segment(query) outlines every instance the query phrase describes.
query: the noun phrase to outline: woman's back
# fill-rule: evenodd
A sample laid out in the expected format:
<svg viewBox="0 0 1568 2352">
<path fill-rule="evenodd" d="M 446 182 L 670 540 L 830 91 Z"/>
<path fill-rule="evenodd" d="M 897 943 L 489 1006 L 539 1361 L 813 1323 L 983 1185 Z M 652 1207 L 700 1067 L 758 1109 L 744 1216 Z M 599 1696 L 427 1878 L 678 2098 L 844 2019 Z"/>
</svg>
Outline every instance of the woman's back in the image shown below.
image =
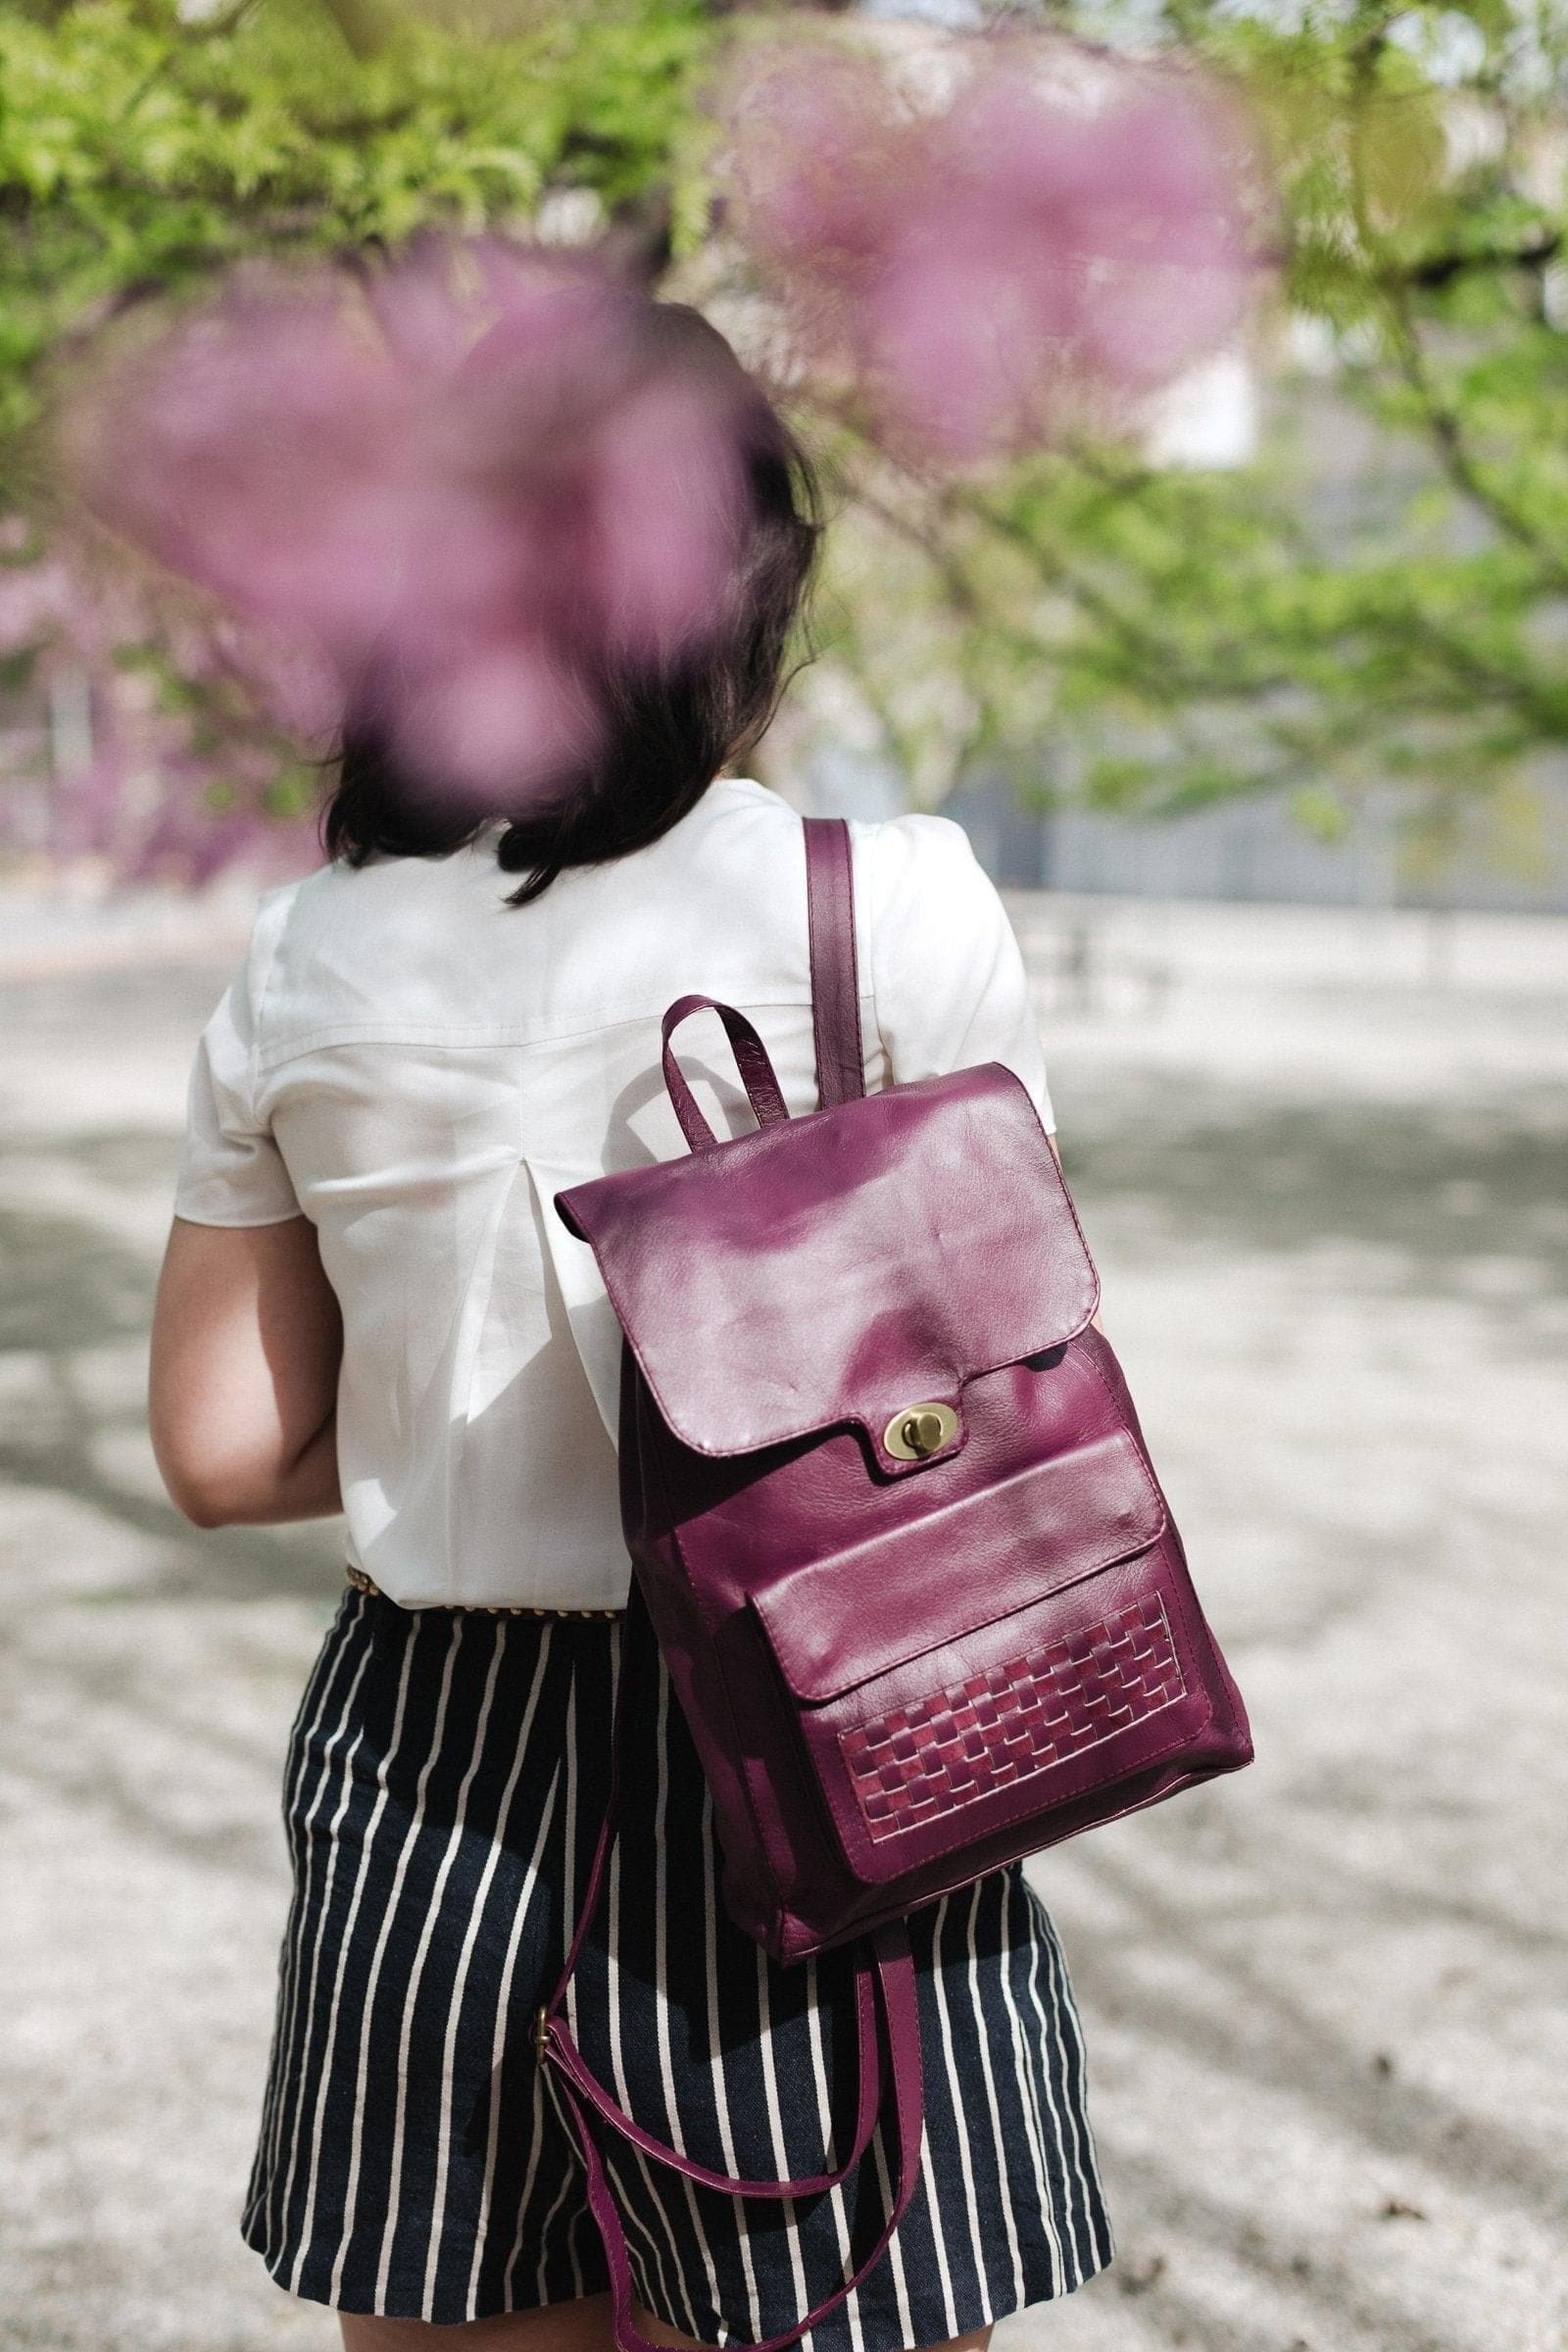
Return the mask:
<svg viewBox="0 0 1568 2352">
<path fill-rule="evenodd" d="M 657 843 L 608 864 L 567 870 L 534 903 L 510 907 L 489 834 L 451 856 L 336 863 L 265 901 L 248 959 L 210 1026 L 198 1060 L 176 1211 L 200 1223 L 253 1224 L 307 1213 L 344 1316 L 337 1442 L 351 1558 L 406 1607 L 454 1601 L 620 1607 L 627 1592 L 613 1448 L 620 1339 L 588 1249 L 567 1236 L 552 1205 L 562 1187 L 685 1150 L 659 1074 L 659 1020 L 673 998 L 696 989 L 746 1009 L 763 1035 L 792 1112 L 815 1103 L 802 826 L 788 805 L 757 782 L 723 780 Z M 1020 960 L 999 902 L 956 827 L 931 817 L 854 827 L 867 1085 L 993 1059 L 1016 1070 L 1052 1123 Z M 685 1061 L 709 1109 L 735 1132 L 750 1118 L 714 1040 L 691 1030 Z"/>
<path fill-rule="evenodd" d="M 610 2265 L 669 2341 L 713 2345 L 805 2339 L 820 2352 L 983 2352 L 996 2317 L 1069 2291 L 1110 2259 L 1071 1995 L 1051 1925 L 1015 1861 L 911 1912 L 904 1997 L 881 2018 L 899 2093 L 851 2183 L 758 2213 L 723 2183 L 811 2180 L 841 2145 L 867 2004 L 850 1952 L 780 1967 L 728 1909 L 718 1812 L 668 1660 L 631 1615 L 614 1445 L 622 1341 L 590 1252 L 555 1215 L 557 1192 L 685 1151 L 662 1079 L 661 1021 L 675 999 L 706 995 L 750 1016 L 794 1113 L 816 1099 L 804 830 L 787 804 L 755 782 L 713 779 L 764 733 L 795 660 L 821 528 L 809 456 L 714 328 L 694 312 L 541 255 L 465 257 L 475 302 L 446 302 L 424 249 L 351 303 L 326 289 L 300 318 L 334 353 L 345 477 L 318 511 L 319 383 L 282 383 L 274 314 L 247 292 L 188 348 L 245 351 L 298 432 L 209 431 L 197 399 L 185 475 L 139 510 L 152 543 L 214 554 L 219 595 L 311 636 L 310 658 L 342 704 L 321 872 L 264 901 L 247 959 L 203 1038 L 151 1348 L 151 1432 L 172 1497 L 204 1527 L 345 1516 L 351 1573 L 300 1700 L 284 1770 L 292 1880 L 267 2090 L 242 2232 L 287 2291 L 339 2310 L 352 2352 L 474 2321 L 498 2347 L 611 2346 Z M 1000 1060 L 1051 1118 L 1020 956 L 999 901 L 956 826 L 917 815 L 853 829 L 860 1028 L 869 1089 Z M 652 2138 L 686 2150 L 685 2177 L 606 2153 L 612 2224 L 561 2093 L 552 2002 L 570 1945 L 564 2013 L 587 2070 Z M 417 335 L 419 389 L 406 434 L 363 427 L 368 317 Z M 692 1022 L 681 1056 L 715 1130 L 750 1126 L 726 1046 Z M 279 480 L 258 590 L 221 490 Z M 880 1270 L 845 1275 L 872 1327 L 887 1309 Z M 674 423 L 677 463 L 648 462 L 650 417 Z M 712 1295 L 705 1328 L 733 1325 L 740 1302 Z M 164 481 L 181 437 L 161 415 Z M 750 1352 L 736 1379 L 778 1372 Z"/>
</svg>

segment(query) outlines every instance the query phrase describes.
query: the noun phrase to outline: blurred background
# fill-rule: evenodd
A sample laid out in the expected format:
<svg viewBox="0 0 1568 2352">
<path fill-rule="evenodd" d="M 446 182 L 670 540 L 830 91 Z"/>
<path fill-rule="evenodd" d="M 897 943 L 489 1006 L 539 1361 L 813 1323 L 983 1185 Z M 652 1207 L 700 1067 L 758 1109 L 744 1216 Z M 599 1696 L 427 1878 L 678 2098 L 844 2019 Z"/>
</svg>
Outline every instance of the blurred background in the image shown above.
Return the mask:
<svg viewBox="0 0 1568 2352">
<path fill-rule="evenodd" d="M 1568 2343 L 1568 29 L 1557 5 L 1150 0 L 769 11 L 671 0 L 435 0 L 0 1 L 0 2341 L 46 2352 L 325 2352 L 333 2323 L 275 2291 L 236 2238 L 285 1895 L 276 1788 L 288 1718 L 339 1586 L 332 1528 L 196 1534 L 163 1501 L 141 1423 L 146 1331 L 193 1043 L 242 949 L 259 887 L 311 865 L 322 746 L 254 691 L 202 578 L 126 568 L 60 460 L 59 416 L 117 336 L 254 264 L 370 273 L 425 237 L 518 239 L 698 302 L 765 371 L 823 466 L 832 523 L 810 663 L 751 765 L 804 808 L 876 816 L 918 806 L 957 816 L 1007 896 L 1036 989 L 1069 1172 L 1102 1274 L 1106 1316 L 1259 1740 L 1254 1771 L 1033 1865 L 1076 1969 L 1121 2259 L 1079 2297 L 1005 2323 L 998 2352 L 1561 2352 Z M 928 400 L 974 388 L 964 302 L 988 316 L 1054 237 L 1084 255 L 1067 396 L 942 441 Z M 1020 131 L 1011 195 L 907 145 L 976 76 L 1004 94 L 1039 80 L 1102 126 L 1088 158 L 1047 184 Z M 918 227 L 907 306 L 848 354 L 834 312 L 893 232 L 865 191 L 869 156 Z"/>
</svg>

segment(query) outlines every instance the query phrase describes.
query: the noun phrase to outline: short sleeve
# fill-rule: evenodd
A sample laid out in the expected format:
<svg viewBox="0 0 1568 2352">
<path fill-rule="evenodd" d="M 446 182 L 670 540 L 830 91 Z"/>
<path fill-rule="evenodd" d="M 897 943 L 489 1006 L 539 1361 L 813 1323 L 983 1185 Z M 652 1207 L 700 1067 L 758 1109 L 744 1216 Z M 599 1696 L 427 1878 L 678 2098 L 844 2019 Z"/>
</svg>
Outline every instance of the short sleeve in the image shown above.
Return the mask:
<svg viewBox="0 0 1568 2352">
<path fill-rule="evenodd" d="M 895 1083 L 992 1061 L 1004 1065 L 1023 1082 L 1048 1133 L 1055 1131 L 1045 1063 L 1021 952 L 997 890 L 980 866 L 964 831 L 949 819 L 913 814 L 876 827 L 867 840 L 865 907 L 877 1023 Z"/>
<path fill-rule="evenodd" d="M 251 1227 L 285 1221 L 301 1214 L 296 1192 L 272 1133 L 257 1106 L 257 1043 L 258 1013 L 276 940 L 292 891 L 270 893 L 262 905 L 246 960 L 234 977 L 201 1037 L 189 1081 L 186 1124 L 178 1165 L 173 1207 L 176 1217 L 209 1226 Z"/>
</svg>

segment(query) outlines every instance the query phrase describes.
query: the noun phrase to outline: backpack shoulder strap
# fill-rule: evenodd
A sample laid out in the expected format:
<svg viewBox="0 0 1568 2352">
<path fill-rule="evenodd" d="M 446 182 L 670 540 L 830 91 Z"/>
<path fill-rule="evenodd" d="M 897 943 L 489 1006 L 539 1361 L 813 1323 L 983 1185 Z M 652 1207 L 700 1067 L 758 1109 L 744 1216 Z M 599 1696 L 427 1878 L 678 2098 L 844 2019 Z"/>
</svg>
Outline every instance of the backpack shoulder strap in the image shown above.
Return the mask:
<svg viewBox="0 0 1568 2352">
<path fill-rule="evenodd" d="M 861 1096 L 865 1093 L 856 934 L 852 841 L 844 819 L 804 819 L 808 900 L 808 940 L 813 1006 L 813 1025 L 819 1104 L 823 1108 Z"/>
</svg>

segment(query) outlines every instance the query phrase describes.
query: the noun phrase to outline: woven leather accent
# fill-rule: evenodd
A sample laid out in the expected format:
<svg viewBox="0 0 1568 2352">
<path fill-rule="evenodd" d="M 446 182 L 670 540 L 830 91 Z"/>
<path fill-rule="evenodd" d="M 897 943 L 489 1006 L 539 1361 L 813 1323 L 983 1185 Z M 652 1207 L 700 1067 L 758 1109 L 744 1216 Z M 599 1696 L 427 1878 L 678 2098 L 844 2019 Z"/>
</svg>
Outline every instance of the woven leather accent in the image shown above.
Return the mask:
<svg viewBox="0 0 1568 2352">
<path fill-rule="evenodd" d="M 841 1749 L 871 1837 L 878 1840 L 962 1808 L 993 1791 L 1083 1752 L 1179 1699 L 1186 1688 L 1162 1602 L 1151 1595 L 1062 1639 L 1048 1641 L 992 1668 L 840 1735 Z"/>
</svg>

